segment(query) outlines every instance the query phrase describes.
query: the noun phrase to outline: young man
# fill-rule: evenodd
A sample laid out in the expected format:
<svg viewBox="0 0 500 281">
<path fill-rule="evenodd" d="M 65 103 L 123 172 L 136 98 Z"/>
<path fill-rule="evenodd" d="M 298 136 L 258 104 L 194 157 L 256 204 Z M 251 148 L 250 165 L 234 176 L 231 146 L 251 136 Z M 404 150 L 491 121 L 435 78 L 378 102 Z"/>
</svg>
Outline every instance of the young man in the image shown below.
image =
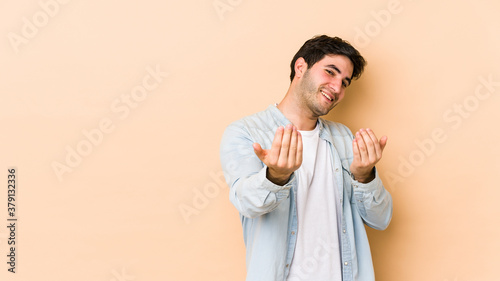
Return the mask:
<svg viewBox="0 0 500 281">
<path fill-rule="evenodd" d="M 265 110 L 237 121 L 228 126 L 222 138 L 220 154 L 224 174 L 230 189 L 230 200 L 240 213 L 246 248 L 247 281 L 296 281 L 301 280 L 328 281 L 375 280 L 370 250 L 364 224 L 383 231 L 388 225 L 392 216 L 392 198 L 385 189 L 374 166 L 381 158 L 388 138 L 384 136 L 379 140 L 371 129 L 361 129 L 353 136 L 347 126 L 320 118 L 331 110 L 343 99 L 346 89 L 352 81 L 360 76 L 365 65 L 365 59 L 349 43 L 339 38 L 323 35 L 307 40 L 293 59 L 291 65 L 291 84 L 284 98 L 279 104 L 271 105 Z"/>
</svg>

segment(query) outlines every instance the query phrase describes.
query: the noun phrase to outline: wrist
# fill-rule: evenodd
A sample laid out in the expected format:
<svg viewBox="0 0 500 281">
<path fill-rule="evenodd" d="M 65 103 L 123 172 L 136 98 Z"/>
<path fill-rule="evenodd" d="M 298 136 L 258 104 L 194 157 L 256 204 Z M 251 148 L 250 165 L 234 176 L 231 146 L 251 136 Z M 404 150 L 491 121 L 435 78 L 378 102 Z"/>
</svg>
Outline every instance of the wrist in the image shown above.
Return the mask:
<svg viewBox="0 0 500 281">
<path fill-rule="evenodd" d="M 274 184 L 282 186 L 286 184 L 290 178 L 291 174 L 285 175 L 281 175 L 274 173 L 268 168 L 267 167 L 266 174 L 266 178 Z"/>
<path fill-rule="evenodd" d="M 368 183 L 375 179 L 375 172 L 374 167 L 369 173 L 363 174 L 359 174 L 351 173 L 351 175 L 352 179 L 357 181 L 361 183 Z"/>
</svg>

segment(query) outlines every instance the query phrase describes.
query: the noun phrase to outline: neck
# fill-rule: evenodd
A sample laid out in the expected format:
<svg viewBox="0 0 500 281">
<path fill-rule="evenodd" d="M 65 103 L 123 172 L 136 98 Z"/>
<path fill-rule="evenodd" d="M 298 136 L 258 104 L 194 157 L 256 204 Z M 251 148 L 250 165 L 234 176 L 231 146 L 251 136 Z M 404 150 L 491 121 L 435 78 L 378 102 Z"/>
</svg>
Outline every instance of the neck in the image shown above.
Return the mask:
<svg viewBox="0 0 500 281">
<path fill-rule="evenodd" d="M 317 121 L 318 117 L 313 115 L 311 111 L 300 102 L 297 99 L 291 88 L 290 87 L 287 93 L 281 102 L 277 106 L 279 110 L 283 113 L 286 118 L 292 122 L 292 124 L 296 126 L 298 130 L 308 131 L 313 130 L 316 126 Z"/>
</svg>

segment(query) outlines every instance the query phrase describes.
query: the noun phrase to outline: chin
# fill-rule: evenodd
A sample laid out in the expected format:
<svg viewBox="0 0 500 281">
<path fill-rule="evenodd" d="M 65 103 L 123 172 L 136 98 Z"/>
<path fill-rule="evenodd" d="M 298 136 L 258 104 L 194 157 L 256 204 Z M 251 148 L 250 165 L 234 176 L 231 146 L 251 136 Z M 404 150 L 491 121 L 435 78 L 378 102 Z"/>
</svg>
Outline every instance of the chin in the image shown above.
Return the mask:
<svg viewBox="0 0 500 281">
<path fill-rule="evenodd" d="M 335 108 L 336 104 L 334 106 L 333 104 L 333 108 L 332 106 L 328 111 L 327 109 L 327 112 L 322 115 L 327 115 L 329 113 Z"/>
<path fill-rule="evenodd" d="M 314 112 L 317 117 L 323 116 L 328 114 L 330 111 L 330 110 L 325 111 L 323 110 L 318 110 Z"/>
</svg>

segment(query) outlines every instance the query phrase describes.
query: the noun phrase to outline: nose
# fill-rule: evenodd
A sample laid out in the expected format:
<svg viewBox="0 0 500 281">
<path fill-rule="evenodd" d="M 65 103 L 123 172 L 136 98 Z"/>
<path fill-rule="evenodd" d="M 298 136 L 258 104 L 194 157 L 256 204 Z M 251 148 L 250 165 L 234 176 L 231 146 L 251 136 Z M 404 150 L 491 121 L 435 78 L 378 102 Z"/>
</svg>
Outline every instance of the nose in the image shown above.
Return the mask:
<svg viewBox="0 0 500 281">
<path fill-rule="evenodd" d="M 338 78 L 332 78 L 329 84 L 329 86 L 332 90 L 333 92 L 337 94 L 340 93 L 340 92 L 342 88 L 342 80 Z"/>
</svg>

